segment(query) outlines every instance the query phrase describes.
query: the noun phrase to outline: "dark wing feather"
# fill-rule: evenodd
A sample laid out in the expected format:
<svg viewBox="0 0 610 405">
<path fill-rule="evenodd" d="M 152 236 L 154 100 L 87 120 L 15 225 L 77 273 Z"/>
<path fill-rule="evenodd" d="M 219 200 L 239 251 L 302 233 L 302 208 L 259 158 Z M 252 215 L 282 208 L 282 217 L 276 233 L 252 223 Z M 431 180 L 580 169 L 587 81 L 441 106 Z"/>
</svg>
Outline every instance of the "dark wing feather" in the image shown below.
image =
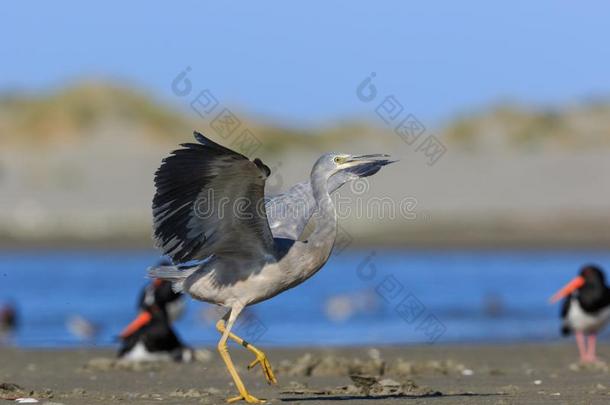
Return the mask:
<svg viewBox="0 0 610 405">
<path fill-rule="evenodd" d="M 154 238 L 157 246 L 176 263 L 203 259 L 213 254 L 229 254 L 241 257 L 258 258 L 273 251 L 273 242 L 264 207 L 264 187 L 268 168 L 259 161 L 255 163 L 244 156 L 220 145 L 195 132 L 198 144 L 188 143 L 164 159 L 155 176 L 156 193 L 153 200 Z"/>
</svg>

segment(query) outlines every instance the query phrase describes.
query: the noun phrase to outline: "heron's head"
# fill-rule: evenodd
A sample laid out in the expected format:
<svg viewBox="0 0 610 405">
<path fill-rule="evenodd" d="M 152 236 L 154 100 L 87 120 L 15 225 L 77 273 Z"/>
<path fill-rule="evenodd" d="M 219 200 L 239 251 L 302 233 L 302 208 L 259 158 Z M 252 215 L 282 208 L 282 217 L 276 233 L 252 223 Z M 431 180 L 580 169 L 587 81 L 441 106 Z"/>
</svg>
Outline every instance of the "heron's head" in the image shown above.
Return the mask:
<svg viewBox="0 0 610 405">
<path fill-rule="evenodd" d="M 327 153 L 320 157 L 314 166 L 313 173 L 320 175 L 334 176 L 344 182 L 358 178 L 372 175 L 376 173 L 384 166 L 394 162 L 388 159 L 390 156 L 386 154 L 353 155 L 340 153 Z"/>
</svg>

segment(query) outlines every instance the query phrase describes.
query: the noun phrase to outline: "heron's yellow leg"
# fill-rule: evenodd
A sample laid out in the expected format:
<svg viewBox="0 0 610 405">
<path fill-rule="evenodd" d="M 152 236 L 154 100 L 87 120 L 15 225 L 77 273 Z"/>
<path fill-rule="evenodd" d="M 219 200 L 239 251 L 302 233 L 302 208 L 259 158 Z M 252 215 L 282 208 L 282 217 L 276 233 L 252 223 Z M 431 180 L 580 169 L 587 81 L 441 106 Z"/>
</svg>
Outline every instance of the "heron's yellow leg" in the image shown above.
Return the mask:
<svg viewBox="0 0 610 405">
<path fill-rule="evenodd" d="M 266 355 L 263 351 L 257 348 L 232 332 L 229 332 L 228 337 L 240 345 L 241 345 L 253 353 L 257 357 L 254 361 L 249 364 L 248 369 L 254 368 L 257 364 L 260 364 L 266 379 L 269 384 L 276 384 L 277 380 Z M 217 322 L 216 326 L 217 330 L 221 333 L 225 333 L 225 324 L 223 318 Z"/>
<path fill-rule="evenodd" d="M 248 392 L 235 368 L 228 352 L 227 343 L 231 328 L 241 309 L 241 308 L 236 311 L 232 309 L 226 329 L 224 329 L 222 336 L 218 343 L 218 350 L 238 390 L 240 395 L 235 397 L 229 398 L 226 401 L 230 403 L 242 400 L 244 400 L 249 403 L 262 403 L 266 402 L 253 396 Z"/>
</svg>

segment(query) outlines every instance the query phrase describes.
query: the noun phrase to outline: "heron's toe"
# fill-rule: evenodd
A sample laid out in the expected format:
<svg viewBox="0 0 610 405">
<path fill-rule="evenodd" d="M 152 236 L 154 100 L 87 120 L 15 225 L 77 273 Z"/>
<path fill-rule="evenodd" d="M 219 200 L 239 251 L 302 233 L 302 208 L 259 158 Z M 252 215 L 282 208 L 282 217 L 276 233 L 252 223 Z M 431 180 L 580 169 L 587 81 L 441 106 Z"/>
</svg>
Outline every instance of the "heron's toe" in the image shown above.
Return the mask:
<svg viewBox="0 0 610 405">
<path fill-rule="evenodd" d="M 256 358 L 253 362 L 248 365 L 248 369 L 252 369 L 254 367 L 258 364 L 260 364 L 266 379 L 269 384 L 276 384 L 277 380 L 272 369 L 270 364 L 265 354 L 261 352 L 256 354 Z"/>
<path fill-rule="evenodd" d="M 264 403 L 267 401 L 264 399 L 259 399 L 253 396 L 248 393 L 244 394 L 246 395 L 240 395 L 235 397 L 229 398 L 226 400 L 228 403 L 232 403 L 243 400 L 249 403 L 255 404 L 259 404 Z"/>
</svg>

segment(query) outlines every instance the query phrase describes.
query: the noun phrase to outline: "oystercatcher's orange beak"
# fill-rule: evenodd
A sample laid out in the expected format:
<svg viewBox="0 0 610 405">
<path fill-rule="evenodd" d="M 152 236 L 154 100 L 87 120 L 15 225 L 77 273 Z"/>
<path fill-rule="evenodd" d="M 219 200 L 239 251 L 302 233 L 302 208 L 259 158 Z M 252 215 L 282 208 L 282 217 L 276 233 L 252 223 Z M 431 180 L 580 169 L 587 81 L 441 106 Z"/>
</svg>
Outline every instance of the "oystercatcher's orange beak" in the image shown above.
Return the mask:
<svg viewBox="0 0 610 405">
<path fill-rule="evenodd" d="M 125 338 L 131 335 L 144 326 L 150 322 L 153 316 L 147 311 L 143 311 L 121 332 L 120 337 Z"/>
<path fill-rule="evenodd" d="M 550 303 L 555 303 L 563 298 L 567 296 L 577 289 L 581 287 L 585 284 L 585 280 L 582 276 L 578 276 L 573 279 L 560 290 L 553 295 L 550 299 Z"/>
</svg>

